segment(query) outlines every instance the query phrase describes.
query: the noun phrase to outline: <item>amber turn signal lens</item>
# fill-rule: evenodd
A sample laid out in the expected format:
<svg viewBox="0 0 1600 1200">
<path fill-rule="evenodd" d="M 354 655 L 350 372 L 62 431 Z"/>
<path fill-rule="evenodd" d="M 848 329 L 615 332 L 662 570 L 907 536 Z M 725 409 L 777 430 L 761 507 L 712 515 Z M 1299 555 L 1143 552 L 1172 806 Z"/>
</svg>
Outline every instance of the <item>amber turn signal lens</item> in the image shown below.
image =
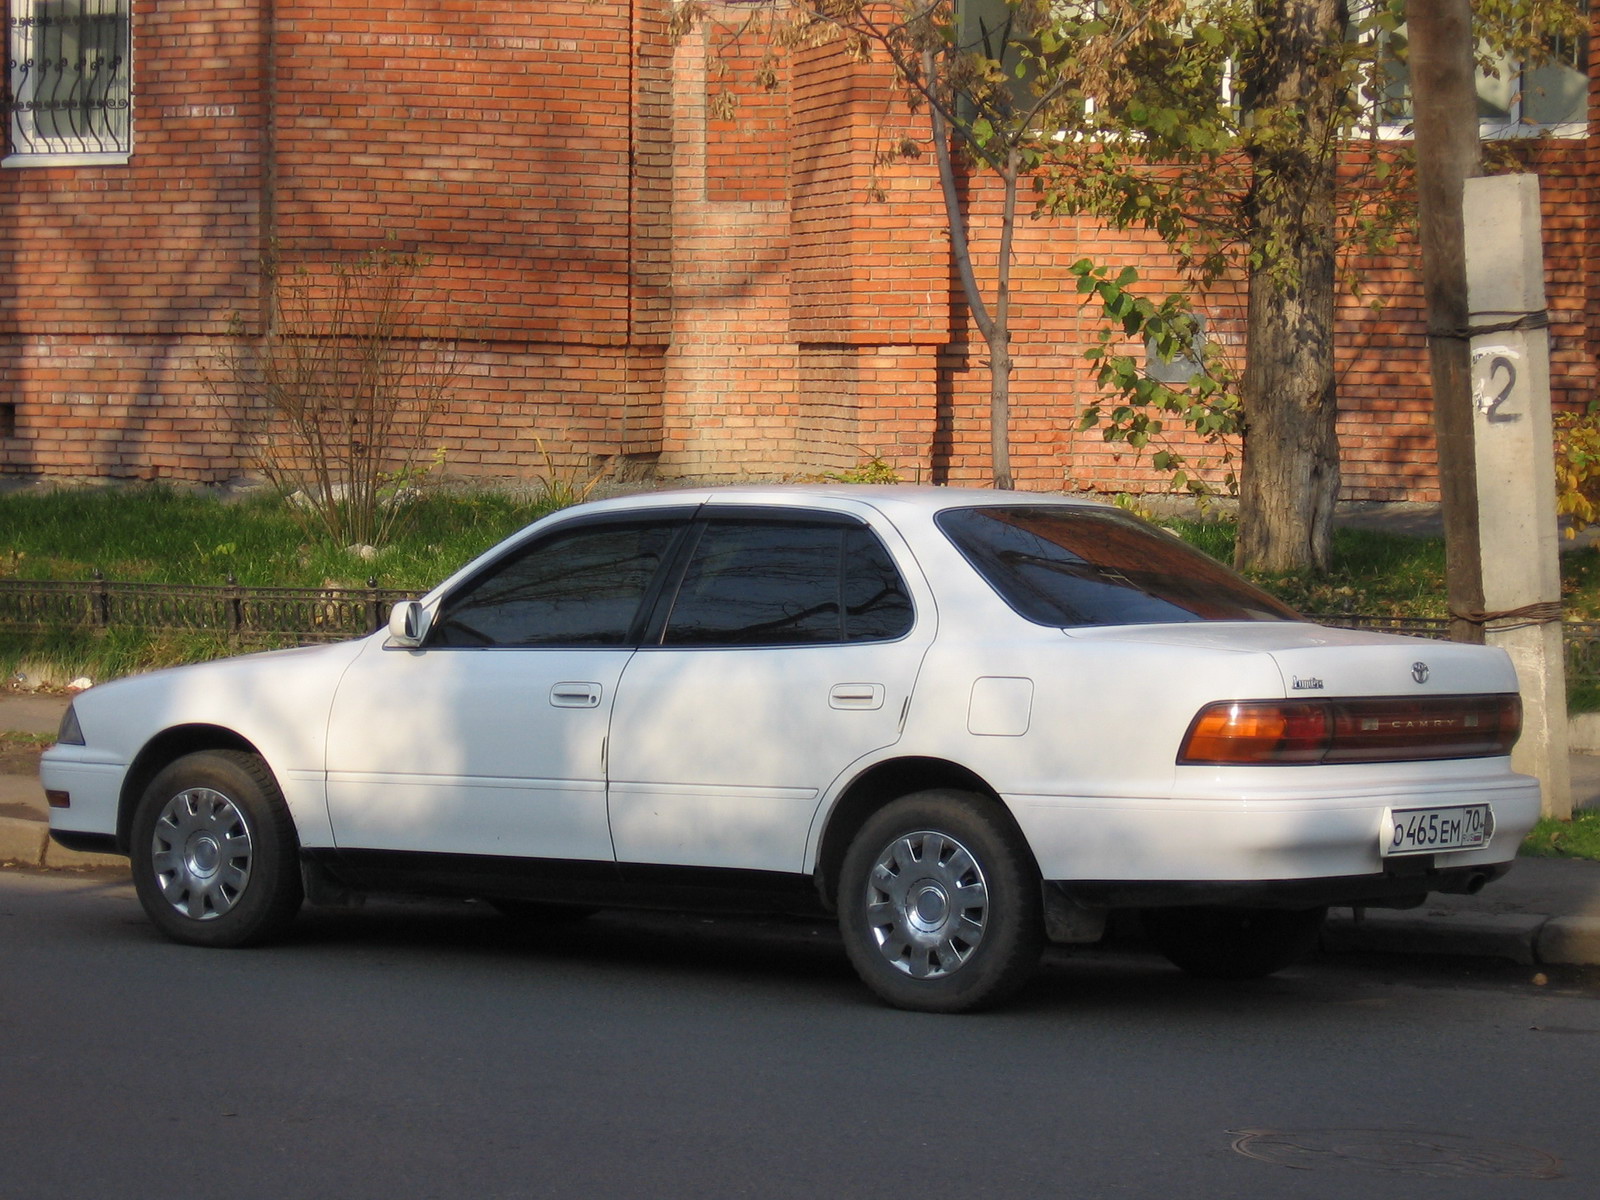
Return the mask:
<svg viewBox="0 0 1600 1200">
<path fill-rule="evenodd" d="M 1514 693 L 1468 696 L 1355 698 L 1317 701 L 1222 701 L 1207 706 L 1194 719 L 1178 756 L 1179 764 L 1248 765 L 1416 761 L 1508 755 L 1521 731 L 1521 704 Z"/>
<path fill-rule="evenodd" d="M 1325 753 L 1329 731 L 1329 715 L 1323 706 L 1308 703 L 1258 702 L 1233 701 L 1210 705 L 1195 718 L 1178 761 L 1188 763 L 1241 764 L 1315 762 Z"/>
</svg>

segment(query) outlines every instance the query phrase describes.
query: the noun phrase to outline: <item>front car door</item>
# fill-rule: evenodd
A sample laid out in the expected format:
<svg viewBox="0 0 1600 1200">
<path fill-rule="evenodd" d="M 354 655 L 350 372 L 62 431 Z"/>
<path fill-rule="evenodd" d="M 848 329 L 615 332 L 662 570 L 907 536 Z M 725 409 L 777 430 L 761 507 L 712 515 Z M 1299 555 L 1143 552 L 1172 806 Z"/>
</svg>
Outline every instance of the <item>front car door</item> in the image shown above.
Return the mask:
<svg viewBox="0 0 1600 1200">
<path fill-rule="evenodd" d="M 340 849 L 390 850 L 553 859 L 610 860 L 613 856 L 605 804 L 605 750 L 608 725 L 619 679 L 633 651 L 656 576 L 684 529 L 687 514 L 578 522 L 514 548 L 441 598 L 423 647 L 408 650 L 373 639 L 342 680 L 331 713 L 327 755 L 329 811 Z"/>
</svg>

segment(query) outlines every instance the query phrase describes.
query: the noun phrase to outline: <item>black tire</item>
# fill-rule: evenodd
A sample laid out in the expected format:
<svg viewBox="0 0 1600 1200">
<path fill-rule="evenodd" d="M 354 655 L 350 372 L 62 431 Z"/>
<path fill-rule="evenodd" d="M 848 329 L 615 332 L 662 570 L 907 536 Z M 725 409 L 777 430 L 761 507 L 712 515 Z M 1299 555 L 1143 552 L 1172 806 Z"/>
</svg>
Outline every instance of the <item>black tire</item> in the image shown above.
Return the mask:
<svg viewBox="0 0 1600 1200">
<path fill-rule="evenodd" d="M 131 828 L 130 859 L 137 894 L 152 923 L 175 942 L 208 947 L 234 947 L 257 944 L 276 936 L 293 919 L 303 900 L 297 839 L 290 812 L 273 777 L 259 757 L 242 752 L 218 750 L 193 753 L 171 763 L 153 779 L 139 802 Z"/>
<path fill-rule="evenodd" d="M 1142 917 L 1146 934 L 1168 960 L 1191 976 L 1219 980 L 1248 980 L 1266 977 L 1306 955 L 1316 943 L 1327 909 L 1287 910 L 1197 907 L 1146 910 Z"/>
<path fill-rule="evenodd" d="M 837 901 L 842 938 L 856 972 L 879 997 L 895 1007 L 924 1012 L 966 1012 L 996 1005 L 1014 994 L 1035 972 L 1044 943 L 1041 888 L 1037 867 L 1019 831 L 1006 814 L 985 797 L 953 790 L 930 790 L 902 797 L 870 816 L 852 842 L 842 864 Z"/>
</svg>

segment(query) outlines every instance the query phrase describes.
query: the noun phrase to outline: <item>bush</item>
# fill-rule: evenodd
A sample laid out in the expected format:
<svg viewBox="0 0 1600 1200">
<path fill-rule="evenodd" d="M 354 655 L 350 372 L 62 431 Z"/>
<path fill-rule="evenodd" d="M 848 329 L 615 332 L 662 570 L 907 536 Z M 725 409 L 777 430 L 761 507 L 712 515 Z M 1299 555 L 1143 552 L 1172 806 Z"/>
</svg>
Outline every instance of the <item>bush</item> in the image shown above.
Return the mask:
<svg viewBox="0 0 1600 1200">
<path fill-rule="evenodd" d="M 255 425 L 254 464 L 291 504 L 306 527 L 337 546 L 384 545 L 407 515 L 431 469 L 441 466 L 443 451 L 433 446 L 436 427 L 461 365 L 455 346 L 428 342 L 420 333 L 422 313 L 417 284 L 427 260 L 383 249 L 321 270 L 282 271 L 274 261 L 263 265 L 271 308 L 265 330 L 253 331 L 236 315 L 212 383 L 219 396 L 229 392 L 244 404 Z"/>
<path fill-rule="evenodd" d="M 1586 528 L 1600 522 L 1600 400 L 1591 402 L 1583 413 L 1563 412 L 1555 414 L 1555 469 L 1558 514 L 1568 518 L 1565 530 L 1566 537 L 1574 537 Z"/>
</svg>

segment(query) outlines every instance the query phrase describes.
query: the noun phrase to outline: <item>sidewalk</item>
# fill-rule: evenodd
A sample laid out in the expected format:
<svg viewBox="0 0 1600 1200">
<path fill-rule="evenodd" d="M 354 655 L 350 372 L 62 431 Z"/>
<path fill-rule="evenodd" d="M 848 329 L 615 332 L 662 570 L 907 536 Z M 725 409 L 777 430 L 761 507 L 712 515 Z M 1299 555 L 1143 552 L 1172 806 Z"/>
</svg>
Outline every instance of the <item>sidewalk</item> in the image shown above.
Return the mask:
<svg viewBox="0 0 1600 1200">
<path fill-rule="evenodd" d="M 1600 965 L 1600 861 L 1521 858 L 1507 877 L 1490 885 L 1477 896 L 1434 896 L 1421 908 L 1410 910 L 1332 910 L 1323 943 L 1333 951 L 1449 955 L 1506 959 L 1525 964 Z M 128 862 L 121 857 L 70 852 L 48 840 L 47 808 L 36 776 L 0 773 L 0 861 L 54 869 L 111 868 L 126 872 Z M 68 698 L 0 691 L 0 730 L 54 735 Z M 1600 756 L 1573 755 L 1572 770 L 1575 807 L 1600 807 Z"/>
</svg>

